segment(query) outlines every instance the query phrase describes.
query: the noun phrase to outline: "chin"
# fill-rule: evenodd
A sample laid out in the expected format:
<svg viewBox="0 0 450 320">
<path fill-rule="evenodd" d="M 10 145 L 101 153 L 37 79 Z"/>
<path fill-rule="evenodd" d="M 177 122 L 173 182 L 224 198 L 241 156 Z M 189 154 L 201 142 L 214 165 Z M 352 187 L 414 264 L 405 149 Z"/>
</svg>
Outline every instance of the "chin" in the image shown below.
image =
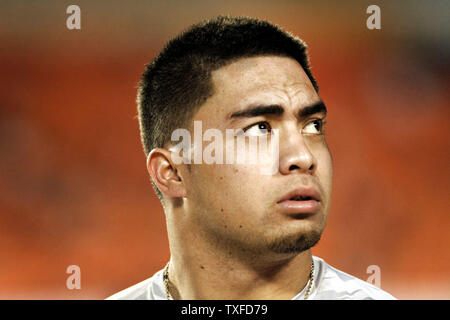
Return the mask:
<svg viewBox="0 0 450 320">
<path fill-rule="evenodd" d="M 271 242 L 269 245 L 270 250 L 275 253 L 286 254 L 300 253 L 307 250 L 311 248 L 317 244 L 321 238 L 322 233 L 323 229 L 321 228 L 318 229 L 314 228 L 314 229 L 302 232 L 295 233 L 288 236 L 285 235 Z"/>
</svg>

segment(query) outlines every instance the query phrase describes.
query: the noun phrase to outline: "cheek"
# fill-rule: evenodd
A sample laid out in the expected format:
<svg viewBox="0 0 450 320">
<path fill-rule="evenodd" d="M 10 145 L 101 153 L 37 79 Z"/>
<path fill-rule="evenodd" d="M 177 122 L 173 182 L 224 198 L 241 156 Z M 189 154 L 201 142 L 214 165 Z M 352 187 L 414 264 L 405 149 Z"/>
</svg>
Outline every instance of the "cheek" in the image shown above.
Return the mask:
<svg viewBox="0 0 450 320">
<path fill-rule="evenodd" d="M 258 206 L 260 202 L 255 196 L 262 194 L 252 189 L 252 181 L 246 174 L 244 168 L 240 168 L 230 165 L 208 165 L 203 168 L 198 168 L 192 179 L 193 192 L 191 198 L 194 210 L 198 219 L 197 221 L 203 225 L 207 225 L 211 228 L 225 228 L 230 231 L 242 228 L 246 228 L 251 224 L 255 217 L 254 211 L 258 212 Z"/>
<path fill-rule="evenodd" d="M 229 165 L 212 164 L 212 165 L 203 164 L 201 165 L 194 165 L 191 173 L 191 186 L 195 193 L 195 196 L 201 198 L 205 201 L 214 202 L 212 201 L 222 202 L 232 196 L 231 192 L 235 189 L 233 186 L 239 186 L 242 177 L 239 171 Z"/>
<path fill-rule="evenodd" d="M 318 170 L 320 173 L 331 176 L 332 174 L 332 157 L 326 141 L 324 136 L 314 136 L 309 139 L 305 139 L 307 146 L 312 154 L 315 158 L 317 162 Z"/>
<path fill-rule="evenodd" d="M 196 192 L 195 197 L 203 203 L 208 202 L 208 206 L 216 211 L 222 209 L 233 211 L 250 202 L 254 202 L 260 193 L 257 189 L 262 185 L 261 179 L 260 175 L 251 174 L 258 168 L 239 165 L 217 165 L 201 165 L 197 168 L 194 168 L 192 172 L 192 186 Z"/>
<path fill-rule="evenodd" d="M 333 174 L 333 170 L 332 157 L 330 151 L 326 145 L 321 151 L 317 153 L 317 166 L 318 164 L 317 172 L 320 182 L 326 193 L 329 197 L 331 194 L 332 180 Z"/>
</svg>

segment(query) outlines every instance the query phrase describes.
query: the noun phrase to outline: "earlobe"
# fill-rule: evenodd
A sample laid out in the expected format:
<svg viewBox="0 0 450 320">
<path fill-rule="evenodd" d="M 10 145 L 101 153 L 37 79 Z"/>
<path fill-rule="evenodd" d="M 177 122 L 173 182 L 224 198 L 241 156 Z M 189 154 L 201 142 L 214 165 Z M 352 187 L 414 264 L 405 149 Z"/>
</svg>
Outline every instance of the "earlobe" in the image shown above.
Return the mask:
<svg viewBox="0 0 450 320">
<path fill-rule="evenodd" d="M 166 196 L 170 198 L 177 198 L 184 197 L 186 193 L 184 184 L 177 168 L 171 160 L 171 151 L 163 148 L 154 148 L 149 154 L 147 158 L 147 169 L 152 180 L 161 192 Z"/>
</svg>

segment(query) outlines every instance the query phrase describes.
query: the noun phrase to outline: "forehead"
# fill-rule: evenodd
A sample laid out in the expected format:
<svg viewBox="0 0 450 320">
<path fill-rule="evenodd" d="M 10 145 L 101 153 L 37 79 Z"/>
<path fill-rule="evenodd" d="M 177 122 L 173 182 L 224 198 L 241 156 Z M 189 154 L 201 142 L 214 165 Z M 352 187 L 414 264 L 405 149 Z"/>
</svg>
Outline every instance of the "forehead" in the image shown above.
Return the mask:
<svg viewBox="0 0 450 320">
<path fill-rule="evenodd" d="M 251 104 L 277 104 L 282 106 L 287 109 L 296 108 L 316 102 L 319 98 L 311 82 L 301 66 L 298 62 L 291 58 L 274 56 L 259 56 L 240 59 L 213 72 L 212 77 L 214 88 L 214 94 L 200 110 L 206 113 L 212 111 L 211 108 L 214 108 L 214 113 L 225 114 L 237 111 Z"/>
</svg>

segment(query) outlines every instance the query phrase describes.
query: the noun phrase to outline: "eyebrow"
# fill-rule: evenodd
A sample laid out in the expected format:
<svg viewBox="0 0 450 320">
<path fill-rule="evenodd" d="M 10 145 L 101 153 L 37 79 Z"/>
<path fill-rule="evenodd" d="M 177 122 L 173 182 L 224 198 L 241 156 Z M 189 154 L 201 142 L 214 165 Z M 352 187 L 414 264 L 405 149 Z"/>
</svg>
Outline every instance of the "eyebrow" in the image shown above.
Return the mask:
<svg viewBox="0 0 450 320">
<path fill-rule="evenodd" d="M 280 116 L 284 113 L 284 109 L 279 105 L 257 105 L 259 106 L 254 106 L 244 110 L 232 113 L 229 118 L 254 117 L 265 115 L 271 115 Z M 327 109 L 323 101 L 319 101 L 311 105 L 306 106 L 301 109 L 298 114 L 299 118 L 304 118 L 313 114 L 322 113 L 326 115 Z"/>
<path fill-rule="evenodd" d="M 301 118 L 309 116 L 315 114 L 319 113 L 323 113 L 325 116 L 327 113 L 327 109 L 323 101 L 319 101 L 311 105 L 307 106 L 303 108 L 299 111 L 299 117 Z"/>
</svg>

